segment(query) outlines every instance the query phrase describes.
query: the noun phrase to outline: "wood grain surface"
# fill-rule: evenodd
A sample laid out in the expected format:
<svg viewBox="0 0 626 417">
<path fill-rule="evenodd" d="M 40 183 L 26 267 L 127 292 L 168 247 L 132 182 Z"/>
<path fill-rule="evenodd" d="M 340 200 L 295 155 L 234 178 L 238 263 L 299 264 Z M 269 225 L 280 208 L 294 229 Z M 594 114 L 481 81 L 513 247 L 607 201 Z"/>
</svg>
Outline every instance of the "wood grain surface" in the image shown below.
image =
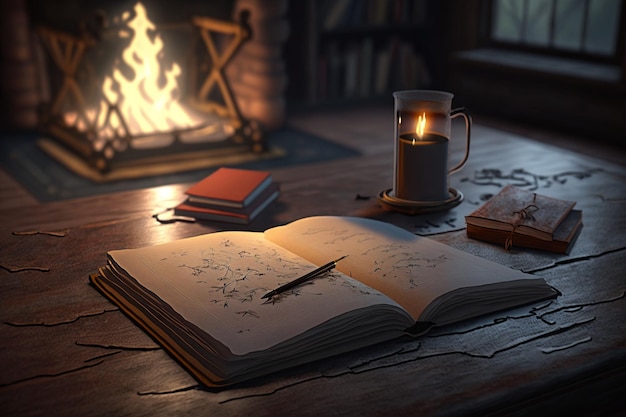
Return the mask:
<svg viewBox="0 0 626 417">
<path fill-rule="evenodd" d="M 612 154 L 612 162 L 563 149 L 484 124 L 476 117 L 468 166 L 451 177 L 451 186 L 465 194 L 463 203 L 449 212 L 412 216 L 382 210 L 375 196 L 392 185 L 393 149 L 391 109 L 383 108 L 293 116 L 289 124 L 361 151 L 358 157 L 271 170 L 281 189 L 281 196 L 250 225 L 244 226 L 221 223 L 159 223 L 152 215 L 182 202 L 188 183 L 44 204 L 40 204 L 0 169 L 0 349 L 0 415 L 111 416 L 134 415 L 287 416 L 349 415 L 370 416 L 461 415 L 515 415 L 565 413 L 576 415 L 618 415 L 626 410 L 622 389 L 626 381 L 626 167 L 620 157 Z M 540 276 L 563 293 L 558 299 L 442 328 L 418 339 L 397 340 L 261 378 L 220 392 L 204 389 L 160 347 L 87 283 L 89 273 L 105 263 L 108 250 L 143 246 L 219 230 L 260 230 L 312 215 L 349 215 L 381 219 L 476 255 Z M 562 255 L 517 248 L 509 252 L 498 246 L 467 239 L 463 217 L 509 182 L 546 195 L 578 201 L 576 207 L 583 210 L 584 228 L 570 254 Z M 452 161 L 463 153 L 462 127 L 454 126 Z"/>
</svg>

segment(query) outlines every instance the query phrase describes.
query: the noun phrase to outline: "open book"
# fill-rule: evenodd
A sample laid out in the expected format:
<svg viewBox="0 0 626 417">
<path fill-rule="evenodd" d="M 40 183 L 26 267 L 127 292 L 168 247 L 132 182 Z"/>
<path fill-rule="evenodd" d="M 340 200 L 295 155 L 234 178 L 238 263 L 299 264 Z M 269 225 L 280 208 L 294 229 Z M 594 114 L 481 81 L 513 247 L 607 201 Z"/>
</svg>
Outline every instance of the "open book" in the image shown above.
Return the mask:
<svg viewBox="0 0 626 417">
<path fill-rule="evenodd" d="M 206 386 L 222 386 L 398 337 L 412 330 L 447 324 L 480 315 L 553 297 L 558 293 L 543 280 L 463 252 L 383 222 L 361 218 L 320 216 L 306 218 L 261 232 L 218 232 L 139 249 L 109 251 L 107 265 L 91 276 L 92 283 L 151 335 Z M 265 293 L 343 255 L 348 255 L 335 269 L 324 275 L 267 300 L 261 298 Z"/>
</svg>

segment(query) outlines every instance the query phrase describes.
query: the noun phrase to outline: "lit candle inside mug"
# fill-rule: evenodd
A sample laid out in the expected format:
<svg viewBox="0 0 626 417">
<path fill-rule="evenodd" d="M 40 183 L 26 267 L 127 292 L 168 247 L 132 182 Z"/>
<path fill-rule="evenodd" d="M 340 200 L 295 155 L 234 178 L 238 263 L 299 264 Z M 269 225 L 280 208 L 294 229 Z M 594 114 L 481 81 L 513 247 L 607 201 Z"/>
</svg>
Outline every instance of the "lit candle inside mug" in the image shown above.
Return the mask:
<svg viewBox="0 0 626 417">
<path fill-rule="evenodd" d="M 448 138 L 434 133 L 425 133 L 427 120 L 425 112 L 417 118 L 415 133 L 404 133 L 398 139 L 397 170 L 395 197 L 400 199 L 419 202 L 442 201 L 449 198 L 448 177 Z"/>
</svg>

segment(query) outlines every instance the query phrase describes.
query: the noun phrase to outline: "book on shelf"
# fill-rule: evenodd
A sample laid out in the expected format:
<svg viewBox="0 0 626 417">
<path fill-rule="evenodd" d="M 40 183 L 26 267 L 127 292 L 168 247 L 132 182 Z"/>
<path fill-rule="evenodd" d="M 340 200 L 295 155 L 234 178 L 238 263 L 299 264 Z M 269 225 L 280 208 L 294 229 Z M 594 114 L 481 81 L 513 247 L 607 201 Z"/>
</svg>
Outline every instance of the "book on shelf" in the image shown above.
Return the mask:
<svg viewBox="0 0 626 417">
<path fill-rule="evenodd" d="M 537 249 L 561 253 L 568 253 L 576 239 L 582 227 L 582 211 L 573 209 L 576 202 L 563 200 L 531 192 L 509 184 L 479 208 L 466 217 L 467 235 L 472 238 L 504 245 L 507 249 L 513 246 L 527 247 Z"/>
<path fill-rule="evenodd" d="M 343 26 L 348 19 L 350 8 L 351 0 L 335 0 L 328 3 L 323 11 L 324 15 L 323 20 L 323 28 L 326 30 L 333 30 Z"/>
<path fill-rule="evenodd" d="M 106 265 L 90 276 L 91 283 L 156 340 L 197 379 L 207 386 L 220 387 L 406 335 L 419 335 L 431 328 L 555 297 L 559 294 L 543 280 L 455 249 L 384 222 L 363 218 L 320 216 L 305 218 L 261 232 L 226 231 L 202 235 L 144 248 L 108 251 Z M 262 298 L 266 293 L 344 255 L 348 256 L 325 274 L 268 299 Z"/>
<path fill-rule="evenodd" d="M 186 190 L 189 203 L 238 208 L 247 206 L 272 183 L 272 178 L 270 172 L 225 167 L 221 167 L 209 175 Z"/>
<path fill-rule="evenodd" d="M 376 94 L 381 95 L 384 93 L 388 92 L 389 88 L 390 58 L 390 51 L 386 48 L 382 48 L 376 52 L 375 73 L 375 81 L 374 90 Z"/>
<path fill-rule="evenodd" d="M 279 184 L 272 183 L 267 187 L 249 204 L 243 207 L 226 207 L 215 205 L 196 203 L 191 203 L 188 201 L 181 203 L 174 208 L 174 212 L 176 216 L 192 217 L 196 219 L 215 221 L 220 221 L 243 224 L 247 224 L 254 220 L 265 208 L 279 196 Z"/>
<path fill-rule="evenodd" d="M 359 82 L 358 91 L 358 95 L 362 97 L 366 97 L 372 94 L 373 78 L 372 74 L 374 67 L 374 42 L 371 36 L 367 36 L 361 41 L 358 59 L 358 84 Z"/>
<path fill-rule="evenodd" d="M 332 98 L 340 96 L 344 94 L 343 89 L 343 80 L 342 75 L 345 70 L 345 60 L 339 48 L 338 42 L 334 41 L 329 43 L 327 52 L 328 56 L 328 75 L 318 77 L 321 81 L 325 81 L 329 84 L 325 90 L 327 94 L 324 98 Z"/>
<path fill-rule="evenodd" d="M 344 91 L 339 94 L 344 95 L 347 97 L 356 97 L 358 93 L 359 84 L 358 86 L 359 75 L 363 70 L 359 64 L 359 56 L 361 52 L 360 43 L 356 42 L 349 42 L 343 56 L 345 66 L 343 87 Z"/>
<path fill-rule="evenodd" d="M 410 43 L 403 41 L 399 36 L 391 36 L 384 43 L 377 45 L 372 36 L 366 36 L 358 41 L 348 41 L 332 40 L 328 42 L 328 46 L 320 56 L 317 67 L 316 89 L 319 93 L 319 98 L 345 98 L 368 97 L 374 94 L 382 94 L 394 90 L 421 87 L 429 85 L 431 77 L 423 58 Z"/>
<path fill-rule="evenodd" d="M 390 25 L 410 25 L 423 24 L 426 14 L 427 4 L 425 0 L 329 0 L 321 4 L 321 28 L 326 31 L 331 31 L 354 27 L 381 26 Z"/>
</svg>

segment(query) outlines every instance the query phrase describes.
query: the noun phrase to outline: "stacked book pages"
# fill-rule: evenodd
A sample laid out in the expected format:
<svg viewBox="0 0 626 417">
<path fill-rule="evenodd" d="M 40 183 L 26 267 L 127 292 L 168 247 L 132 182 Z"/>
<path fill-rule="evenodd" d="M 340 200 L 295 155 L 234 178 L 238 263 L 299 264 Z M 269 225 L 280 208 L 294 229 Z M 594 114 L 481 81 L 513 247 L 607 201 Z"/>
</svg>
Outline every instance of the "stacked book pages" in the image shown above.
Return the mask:
<svg viewBox="0 0 626 417">
<path fill-rule="evenodd" d="M 248 170 L 222 167 L 191 187 L 186 192 L 187 200 L 175 207 L 174 211 L 177 216 L 192 217 L 196 219 L 220 221 L 233 223 L 248 224 L 273 201 L 279 196 L 279 185 L 273 182 L 270 172 L 264 171 Z"/>
<path fill-rule="evenodd" d="M 202 383 L 211 387 L 222 387 L 397 338 L 421 335 L 436 327 L 507 309 L 535 303 L 558 296 L 558 292 L 542 278 L 509 268 L 412 233 L 394 225 L 366 218 L 326 216 L 304 218 L 260 232 L 226 231 L 201 235 L 146 247 L 108 251 L 106 265 L 90 276 L 91 282 Z M 345 257 L 333 270 L 279 293 L 274 291 L 339 257 Z"/>
<path fill-rule="evenodd" d="M 490 242 L 501 244 L 507 249 L 513 246 L 525 247 L 568 254 L 582 227 L 582 211 L 573 209 L 576 202 L 562 200 L 537 194 L 514 186 L 508 185 L 478 209 L 466 217 L 467 231 L 468 237 Z"/>
</svg>

